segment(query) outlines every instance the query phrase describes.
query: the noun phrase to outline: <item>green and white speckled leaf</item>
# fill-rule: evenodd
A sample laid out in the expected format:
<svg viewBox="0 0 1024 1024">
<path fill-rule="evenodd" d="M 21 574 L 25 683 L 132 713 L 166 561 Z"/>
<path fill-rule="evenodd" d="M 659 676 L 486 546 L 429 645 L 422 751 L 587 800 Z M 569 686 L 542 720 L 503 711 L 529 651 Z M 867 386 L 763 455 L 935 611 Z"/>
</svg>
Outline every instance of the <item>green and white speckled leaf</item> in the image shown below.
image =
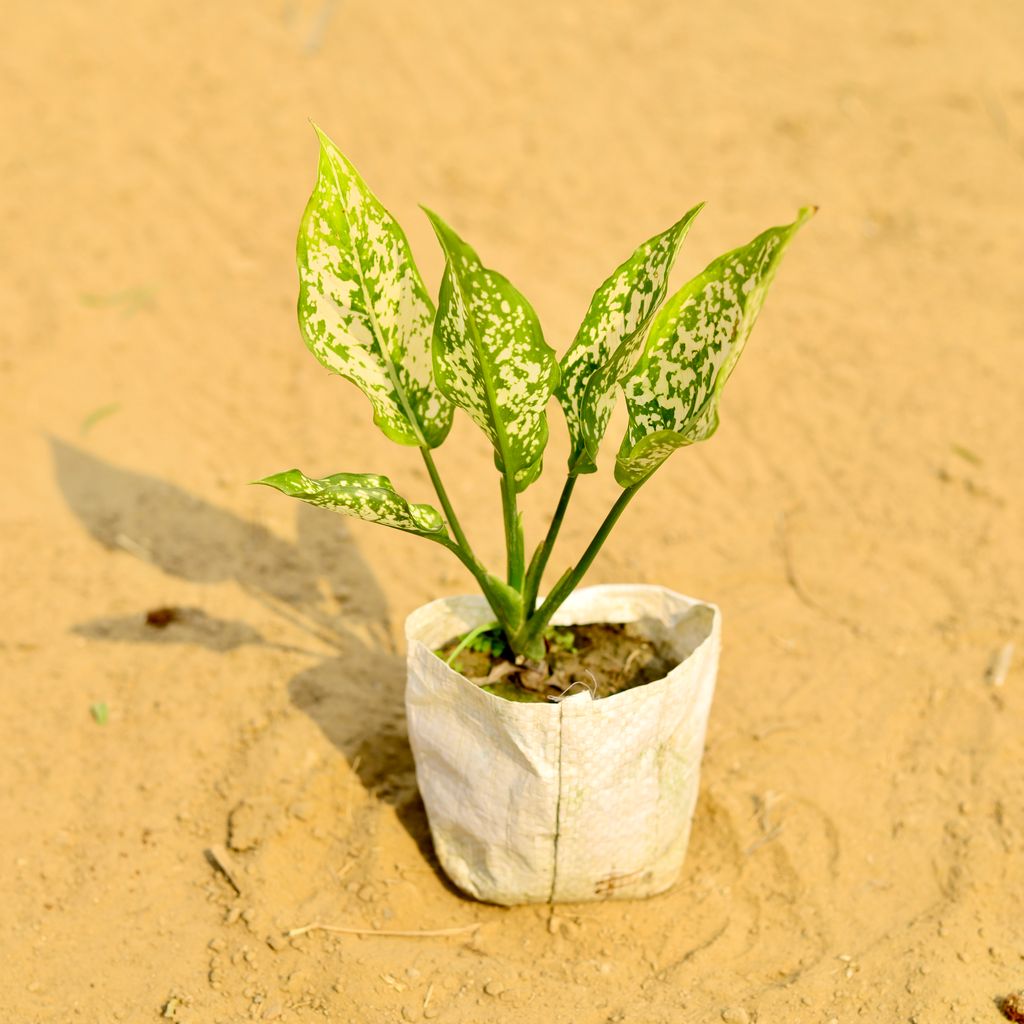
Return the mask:
<svg viewBox="0 0 1024 1024">
<path fill-rule="evenodd" d="M 374 421 L 390 439 L 403 444 L 437 447 L 445 438 L 451 426 L 452 407 L 434 385 L 431 354 L 434 310 L 401 228 L 330 139 L 317 128 L 320 145 L 318 179 L 302 218 L 297 243 L 297 263 L 300 281 L 298 316 L 304 340 L 317 359 L 329 370 L 356 384 L 372 402 Z"/>
<path fill-rule="evenodd" d="M 801 210 L 794 224 L 767 230 L 747 245 L 721 256 L 668 300 L 653 322 L 642 355 L 633 371 L 622 382 L 629 418 L 627 430 L 617 457 L 615 477 L 624 488 L 638 482 L 658 468 L 675 449 L 709 438 L 718 427 L 718 405 L 721 391 L 736 364 L 758 315 L 785 248 L 798 229 L 813 215 L 813 207 Z"/>
<path fill-rule="evenodd" d="M 296 468 L 267 477 L 256 482 L 273 487 L 285 494 L 298 498 L 310 504 L 332 509 L 341 514 L 416 534 L 432 536 L 446 534 L 446 528 L 441 514 L 429 504 L 410 504 L 396 492 L 388 478 L 380 475 L 340 473 L 320 479 L 309 478 Z"/>
<path fill-rule="evenodd" d="M 611 274 L 595 293 L 574 341 L 561 361 L 561 382 L 556 393 L 565 413 L 571 441 L 569 468 L 571 473 L 588 473 L 596 470 L 596 457 L 617 397 L 617 385 L 633 366 L 642 349 L 644 331 L 666 295 L 669 275 L 680 246 L 696 216 L 703 207 L 703 202 L 688 211 L 676 224 L 645 242 Z"/>
<path fill-rule="evenodd" d="M 498 469 L 507 468 L 520 492 L 538 477 L 548 434 L 545 407 L 560 378 L 556 354 L 545 342 L 536 314 L 524 296 L 501 274 L 483 266 L 474 250 L 436 215 L 426 210 L 447 258 L 434 328 L 434 374 L 439 387 L 454 404 L 464 409 L 485 433 L 493 445 Z"/>
</svg>

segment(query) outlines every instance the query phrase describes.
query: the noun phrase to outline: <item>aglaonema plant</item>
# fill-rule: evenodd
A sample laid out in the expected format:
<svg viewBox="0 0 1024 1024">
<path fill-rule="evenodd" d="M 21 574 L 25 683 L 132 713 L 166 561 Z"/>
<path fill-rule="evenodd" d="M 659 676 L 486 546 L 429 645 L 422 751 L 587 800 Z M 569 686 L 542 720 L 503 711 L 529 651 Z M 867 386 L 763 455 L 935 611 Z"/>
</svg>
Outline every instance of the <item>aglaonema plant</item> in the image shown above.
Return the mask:
<svg viewBox="0 0 1024 1024">
<path fill-rule="evenodd" d="M 674 450 L 709 438 L 717 428 L 719 397 L 741 354 L 787 245 L 814 209 L 802 208 L 793 224 L 767 229 L 747 244 L 720 256 L 668 298 L 668 278 L 680 247 L 703 204 L 693 207 L 668 229 L 641 244 L 595 292 L 575 338 L 560 362 L 546 341 L 532 305 L 506 277 L 484 265 L 473 248 L 435 213 L 425 210 L 446 258 L 436 309 L 416 266 L 404 232 L 333 142 L 318 129 L 320 152 L 317 181 L 301 222 L 297 245 L 299 326 L 308 348 L 327 369 L 354 383 L 370 400 L 375 424 L 393 441 L 419 448 L 441 508 L 405 500 L 385 475 L 344 472 L 316 480 L 294 469 L 258 481 L 307 502 L 423 537 L 451 551 L 474 577 L 514 655 L 536 660 L 545 654 L 544 636 L 554 613 L 579 584 L 630 501 Z M 507 562 L 503 578 L 493 573 L 476 558 L 431 454 L 448 436 L 455 406 L 469 414 L 491 443 L 500 483 Z M 599 450 L 620 390 L 624 395 L 629 420 L 615 460 L 615 479 L 622 489 L 587 548 L 541 600 L 539 588 L 578 478 L 596 470 Z M 548 435 L 547 406 L 553 394 L 564 412 L 571 444 L 566 480 L 546 534 L 528 560 L 518 496 L 540 477 Z"/>
</svg>

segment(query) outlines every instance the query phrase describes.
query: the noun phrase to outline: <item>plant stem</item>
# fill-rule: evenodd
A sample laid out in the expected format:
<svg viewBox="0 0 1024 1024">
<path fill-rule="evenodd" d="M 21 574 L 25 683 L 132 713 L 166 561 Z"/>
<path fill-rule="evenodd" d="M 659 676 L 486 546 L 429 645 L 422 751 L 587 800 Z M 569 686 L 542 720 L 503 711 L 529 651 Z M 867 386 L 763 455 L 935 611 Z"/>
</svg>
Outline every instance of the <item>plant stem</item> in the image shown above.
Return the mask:
<svg viewBox="0 0 1024 1024">
<path fill-rule="evenodd" d="M 461 561 L 483 587 L 483 581 L 486 576 L 486 571 L 478 561 L 458 543 L 446 535 L 426 535 L 429 539 L 433 540 L 449 550 Z"/>
<path fill-rule="evenodd" d="M 495 628 L 501 625 L 496 621 L 485 623 L 466 633 L 449 655 L 445 663 L 450 667 L 452 667 L 457 656 L 478 637 L 483 633 Z"/>
<path fill-rule="evenodd" d="M 503 582 L 491 576 L 483 566 L 469 553 L 447 535 L 424 535 L 452 552 L 463 564 L 475 578 L 480 589 L 494 613 L 498 623 L 507 636 L 511 636 L 522 625 L 523 619 L 518 593 L 508 590 Z M 508 592 L 502 594 L 503 589 Z"/>
<path fill-rule="evenodd" d="M 543 574 L 549 559 L 565 515 L 577 478 L 577 474 L 569 473 L 564 485 L 548 531 L 542 543 L 535 551 L 526 574 L 524 588 L 524 612 L 528 619 L 536 609 L 536 601 Z"/>
<path fill-rule="evenodd" d="M 624 489 L 605 518 L 577 565 L 561 577 L 538 610 L 529 618 L 520 632 L 515 646 L 522 650 L 535 645 L 557 609 L 574 590 L 590 567 L 622 513 L 647 478 L 644 479 Z"/>
<path fill-rule="evenodd" d="M 441 503 L 449 524 L 458 544 L 475 560 L 471 547 L 457 518 L 429 449 L 421 446 L 420 451 L 429 474 L 436 493 Z"/>
<path fill-rule="evenodd" d="M 502 485 L 502 503 L 505 531 L 507 558 L 507 582 L 513 589 L 522 591 L 525 568 L 525 555 L 522 522 L 517 509 L 517 501 L 514 481 L 511 474 L 506 470 L 503 474 Z"/>
</svg>

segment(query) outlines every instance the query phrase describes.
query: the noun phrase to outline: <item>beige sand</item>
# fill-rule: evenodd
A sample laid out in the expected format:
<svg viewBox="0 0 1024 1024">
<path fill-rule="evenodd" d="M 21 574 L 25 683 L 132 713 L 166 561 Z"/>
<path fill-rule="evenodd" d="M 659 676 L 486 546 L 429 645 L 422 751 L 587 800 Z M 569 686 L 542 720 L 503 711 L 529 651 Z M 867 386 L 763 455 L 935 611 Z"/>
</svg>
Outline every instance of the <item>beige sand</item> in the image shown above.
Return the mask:
<svg viewBox="0 0 1024 1024">
<path fill-rule="evenodd" d="M 1024 777 L 1021 752 L 1024 564 L 1021 268 L 1024 264 L 1024 6 L 1001 0 L 974 3 L 482 4 L 280 0 L 263 4 L 29 3 L 7 6 L 0 57 L 3 569 L 0 795 L 0 1018 L 20 1024 L 80 1021 L 398 1021 L 677 1024 L 709 1021 L 994 1021 L 994 997 L 1024 984 Z M 660 582 L 723 607 L 725 650 L 691 852 L 680 886 L 650 903 L 502 910 L 463 900 L 435 873 L 403 731 L 401 621 L 420 602 L 467 588 L 460 566 L 430 545 L 309 510 L 245 481 L 281 469 L 384 471 L 422 500 L 430 490 L 414 452 L 395 449 L 373 429 L 363 396 L 314 364 L 294 327 L 293 234 L 314 173 L 313 117 L 334 135 L 406 227 L 432 288 L 441 265 L 418 200 L 441 211 L 534 300 L 552 344 L 564 349 L 595 285 L 634 246 L 700 198 L 710 203 L 683 250 L 680 274 L 812 201 L 823 209 L 793 247 L 727 397 L 714 441 L 676 456 L 637 499 L 590 580 Z M 471 535 L 488 558 L 499 559 L 490 453 L 464 417 L 439 457 Z M 585 480 L 555 567 L 579 551 L 616 490 L 607 475 Z M 482 925 L 475 940 L 280 933 L 316 921 L 396 931 Z M 559 489 L 564 437 L 555 417 L 548 477 L 525 497 L 534 532 Z M 203 854 L 229 844 L 240 896 Z M 160 604 L 194 610 L 162 631 L 141 623 Z M 986 676 L 994 652 L 1016 643 L 1002 687 Z M 110 721 L 98 726 L 88 708 L 102 700 Z"/>
</svg>

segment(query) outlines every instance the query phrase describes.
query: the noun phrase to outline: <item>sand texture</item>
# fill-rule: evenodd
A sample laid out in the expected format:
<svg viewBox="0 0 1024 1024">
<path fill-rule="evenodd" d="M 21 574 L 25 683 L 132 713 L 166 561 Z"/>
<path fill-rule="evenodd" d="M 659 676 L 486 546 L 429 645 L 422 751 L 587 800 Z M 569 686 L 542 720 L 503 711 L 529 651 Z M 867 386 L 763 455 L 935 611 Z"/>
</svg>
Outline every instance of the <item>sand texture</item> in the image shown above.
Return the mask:
<svg viewBox="0 0 1024 1024">
<path fill-rule="evenodd" d="M 1024 984 L 1024 400 L 1024 62 L 1024 6 L 1003 0 L 968 3 L 485 3 L 286 0 L 251 4 L 43 2 L 6 5 L 0 49 L 0 737 L 0 1019 L 17 1024 L 274 1021 L 618 1024 L 998 1022 L 995 998 Z M 594 289 L 635 246 L 705 199 L 672 281 L 812 202 L 822 209 L 793 244 L 724 401 L 718 435 L 673 457 L 634 501 L 587 582 L 657 582 L 722 607 L 724 648 L 689 856 L 679 886 L 650 902 L 502 909 L 465 900 L 438 874 L 415 784 L 402 707 L 405 615 L 428 600 L 470 589 L 463 568 L 438 546 L 306 507 L 247 481 L 288 468 L 387 473 L 411 500 L 433 500 L 423 464 L 375 430 L 364 397 L 310 358 L 295 327 L 294 233 L 315 175 L 314 119 L 339 142 L 405 228 L 432 292 L 442 263 L 419 201 L 438 211 L 531 299 L 556 350 L 567 348 Z M 483 435 L 462 415 L 437 459 L 478 553 L 501 564 L 497 482 Z M 553 578 L 584 546 L 618 491 L 609 472 L 624 420 L 617 410 L 599 476 L 584 478 L 551 567 Z M 561 487 L 566 433 L 553 407 L 548 474 L 522 499 L 534 539 Z M 285 931 L 318 922 L 378 932 L 480 927 L 472 932 L 404 937 Z M 161 626 L 144 618 L 163 606 L 180 610 Z"/>
</svg>

